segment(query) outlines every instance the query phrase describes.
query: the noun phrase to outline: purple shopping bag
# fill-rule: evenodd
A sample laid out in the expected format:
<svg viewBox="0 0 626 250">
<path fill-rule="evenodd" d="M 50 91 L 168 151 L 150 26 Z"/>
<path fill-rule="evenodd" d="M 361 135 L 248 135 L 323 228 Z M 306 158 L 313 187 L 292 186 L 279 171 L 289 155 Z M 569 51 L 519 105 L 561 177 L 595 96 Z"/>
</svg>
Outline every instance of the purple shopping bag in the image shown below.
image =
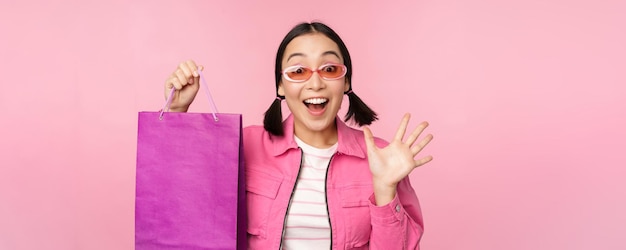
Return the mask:
<svg viewBox="0 0 626 250">
<path fill-rule="evenodd" d="M 197 113 L 151 112 L 139 112 L 138 129 L 136 179 L 135 228 L 135 246 L 137 250 L 150 249 L 246 249 L 246 232 L 245 191 L 241 133 L 242 123 L 241 115 L 217 113 L 209 114 Z"/>
</svg>

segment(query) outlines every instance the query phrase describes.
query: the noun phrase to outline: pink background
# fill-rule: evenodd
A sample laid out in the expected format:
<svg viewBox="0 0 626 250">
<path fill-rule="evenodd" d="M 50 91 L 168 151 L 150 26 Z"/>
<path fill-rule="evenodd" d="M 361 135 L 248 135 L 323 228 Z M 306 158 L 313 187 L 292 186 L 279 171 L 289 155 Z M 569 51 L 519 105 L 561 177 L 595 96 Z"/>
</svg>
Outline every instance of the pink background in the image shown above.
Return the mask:
<svg viewBox="0 0 626 250">
<path fill-rule="evenodd" d="M 286 32 L 298 22 L 316 20 L 326 22 L 343 37 L 354 57 L 354 90 L 379 113 L 381 120 L 371 127 L 377 136 L 390 139 L 404 111 L 414 114 L 411 126 L 428 119 L 435 139 L 424 153 L 434 155 L 434 162 L 410 174 L 421 201 L 427 229 L 422 242 L 423 249 L 626 249 L 626 152 L 626 14 L 626 4 L 622 1 L 515 0 L 511 1 L 484 0 L 470 1 L 446 0 L 397 1 L 384 4 L 380 1 L 309 1 L 300 3 L 277 1 L 97 1 L 1 1 L 0 6 L 0 67 L 3 89 L 0 93 L 0 249 L 133 249 L 134 240 L 134 194 L 137 111 L 157 111 L 163 103 L 162 83 L 179 62 L 192 58 L 205 66 L 211 87 L 221 112 L 243 113 L 245 125 L 258 124 L 274 96 L 273 61 L 278 44 Z M 191 111 L 209 112 L 207 100 L 199 95 Z"/>
</svg>

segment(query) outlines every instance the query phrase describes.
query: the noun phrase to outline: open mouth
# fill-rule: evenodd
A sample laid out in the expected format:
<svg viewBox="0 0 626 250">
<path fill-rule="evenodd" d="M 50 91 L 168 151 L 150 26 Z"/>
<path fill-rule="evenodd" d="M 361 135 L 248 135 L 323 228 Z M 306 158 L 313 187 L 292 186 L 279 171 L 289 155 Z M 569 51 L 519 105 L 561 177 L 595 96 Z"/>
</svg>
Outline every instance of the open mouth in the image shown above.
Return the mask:
<svg viewBox="0 0 626 250">
<path fill-rule="evenodd" d="M 325 107 L 328 102 L 328 99 L 324 98 L 311 98 L 303 101 L 303 102 L 307 107 L 309 109 L 312 111 L 322 111 Z"/>
</svg>

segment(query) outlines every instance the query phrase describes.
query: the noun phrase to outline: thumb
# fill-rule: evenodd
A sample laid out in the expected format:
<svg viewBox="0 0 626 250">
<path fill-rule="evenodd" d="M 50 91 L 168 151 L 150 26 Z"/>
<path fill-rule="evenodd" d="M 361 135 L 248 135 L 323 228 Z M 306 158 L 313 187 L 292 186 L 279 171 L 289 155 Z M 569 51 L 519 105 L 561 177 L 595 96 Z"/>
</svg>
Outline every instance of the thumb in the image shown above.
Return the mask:
<svg viewBox="0 0 626 250">
<path fill-rule="evenodd" d="M 374 137 L 371 131 L 368 127 L 365 127 L 363 130 L 365 142 L 367 147 L 368 151 L 373 151 L 377 148 L 375 144 Z"/>
</svg>

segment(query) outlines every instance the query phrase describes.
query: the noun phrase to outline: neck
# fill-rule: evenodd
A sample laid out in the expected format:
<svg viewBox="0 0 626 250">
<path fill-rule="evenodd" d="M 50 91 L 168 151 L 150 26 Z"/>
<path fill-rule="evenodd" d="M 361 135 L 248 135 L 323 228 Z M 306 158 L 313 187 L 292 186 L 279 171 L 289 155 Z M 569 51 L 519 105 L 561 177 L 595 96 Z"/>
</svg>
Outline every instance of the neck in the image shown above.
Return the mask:
<svg viewBox="0 0 626 250">
<path fill-rule="evenodd" d="M 318 148 L 328 148 L 334 145 L 338 140 L 338 135 L 336 123 L 323 130 L 319 131 L 313 131 L 297 125 L 299 124 L 294 124 L 294 134 L 301 140 L 305 143 L 311 146 Z"/>
</svg>

